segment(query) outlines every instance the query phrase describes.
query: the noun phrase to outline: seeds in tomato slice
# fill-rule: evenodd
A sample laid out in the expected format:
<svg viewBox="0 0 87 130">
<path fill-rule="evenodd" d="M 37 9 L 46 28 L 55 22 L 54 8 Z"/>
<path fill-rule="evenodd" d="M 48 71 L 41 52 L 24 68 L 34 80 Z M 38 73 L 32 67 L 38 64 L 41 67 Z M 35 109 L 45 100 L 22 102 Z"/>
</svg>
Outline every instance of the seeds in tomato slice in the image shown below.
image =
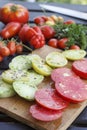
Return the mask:
<svg viewBox="0 0 87 130">
<path fill-rule="evenodd" d="M 58 68 L 53 70 L 51 74 L 51 76 L 52 80 L 56 82 L 57 81 L 62 78 L 66 79 L 65 78 L 67 79 L 71 76 L 77 77 L 77 76 L 71 69 L 64 67 L 60 68 Z"/>
<path fill-rule="evenodd" d="M 62 116 L 62 111 L 60 110 L 56 111 L 58 110 L 51 110 L 50 108 L 50 110 L 37 104 L 31 106 L 29 112 L 33 115 L 31 116 L 38 120 L 43 121 L 50 121 L 58 119 Z"/>
<path fill-rule="evenodd" d="M 84 59 L 78 61 L 74 61 L 72 65 L 72 69 L 76 74 L 82 78 L 87 79 L 87 59 L 84 58 Z"/>
<path fill-rule="evenodd" d="M 87 84 L 85 84 L 85 82 L 78 77 L 70 76 L 67 80 L 63 78 L 60 79 L 62 80 L 60 80 L 55 83 L 55 87 L 57 91 L 61 96 L 67 100 L 71 101 L 69 102 L 74 102 L 74 103 L 83 101 L 87 99 Z"/>
<path fill-rule="evenodd" d="M 56 110 L 58 110 L 63 109 L 67 107 L 69 103 L 61 98 L 58 94 L 56 90 L 50 87 L 51 88 L 43 88 L 39 90 L 36 91 L 35 96 L 36 101 L 41 105 L 49 109 Z"/>
</svg>

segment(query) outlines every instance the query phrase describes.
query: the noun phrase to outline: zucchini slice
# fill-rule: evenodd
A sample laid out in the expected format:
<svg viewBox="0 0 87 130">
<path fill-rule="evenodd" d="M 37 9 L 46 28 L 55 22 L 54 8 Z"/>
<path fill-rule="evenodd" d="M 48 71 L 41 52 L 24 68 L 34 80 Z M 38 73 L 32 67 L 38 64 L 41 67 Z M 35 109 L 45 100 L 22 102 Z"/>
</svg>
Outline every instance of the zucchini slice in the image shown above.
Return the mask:
<svg viewBox="0 0 87 130">
<path fill-rule="evenodd" d="M 29 63 L 27 61 L 26 55 L 18 55 L 20 56 L 15 56 L 17 57 L 13 58 L 9 65 L 9 68 L 13 70 L 27 70 L 31 68 L 31 66 L 29 66 Z"/>
<path fill-rule="evenodd" d="M 16 93 L 21 97 L 25 99 L 30 101 L 34 100 L 35 94 L 36 90 L 37 92 L 37 87 L 33 85 L 26 81 L 19 81 L 21 80 L 13 82 L 13 87 Z"/>
<path fill-rule="evenodd" d="M 50 66 L 54 68 L 61 67 L 65 66 L 66 65 L 68 61 L 67 60 L 62 54 L 63 53 L 57 52 L 53 52 L 49 53 L 46 57 L 46 63 Z"/>
<path fill-rule="evenodd" d="M 3 74 L 1 75 L 3 80 L 8 83 L 11 84 L 17 79 L 20 79 L 22 77 L 23 78 L 27 77 L 28 73 L 27 71 L 23 70 L 14 70 L 8 69 L 10 70 L 7 70 L 1 73 Z"/>
<path fill-rule="evenodd" d="M 0 78 L 0 98 L 5 98 L 14 96 L 16 94 L 13 88 L 13 86 L 3 81 L 1 77 Z"/>
<path fill-rule="evenodd" d="M 44 76 L 49 76 L 51 74 L 52 70 L 52 68 L 46 64 L 43 60 L 35 59 L 33 59 L 32 62 L 32 66 L 35 71 L 40 74 Z"/>
<path fill-rule="evenodd" d="M 86 55 L 86 51 L 81 49 L 79 50 L 67 50 L 61 53 L 68 59 L 74 61 L 75 60 L 79 60 L 85 57 Z"/>
</svg>

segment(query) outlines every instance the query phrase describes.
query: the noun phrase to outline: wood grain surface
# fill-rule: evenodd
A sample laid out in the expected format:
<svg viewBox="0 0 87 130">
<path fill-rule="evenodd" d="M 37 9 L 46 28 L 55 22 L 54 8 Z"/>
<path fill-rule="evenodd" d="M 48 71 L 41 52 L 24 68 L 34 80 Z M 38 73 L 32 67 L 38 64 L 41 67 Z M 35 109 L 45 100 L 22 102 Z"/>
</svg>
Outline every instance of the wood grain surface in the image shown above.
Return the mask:
<svg viewBox="0 0 87 130">
<path fill-rule="evenodd" d="M 45 122 L 39 121 L 33 118 L 29 112 L 29 107 L 36 102 L 31 102 L 27 101 L 24 99 L 23 99 L 16 95 L 16 96 L 10 98 L 0 99 L 0 111 L 5 113 L 11 117 L 23 123 L 28 125 L 29 126 L 38 130 L 66 130 L 70 125 L 82 111 L 87 105 L 87 101 L 85 101 L 81 103 L 75 104 L 71 104 L 64 110 L 62 118 L 59 119 L 54 121 L 49 122 Z M 33 53 L 38 54 L 43 58 L 45 58 L 48 53 L 55 51 L 59 51 L 60 50 L 56 49 L 50 47 L 46 45 L 46 46 L 43 47 L 43 48 L 35 50 L 34 52 L 33 50 Z M 49 85 L 52 81 L 49 76 L 48 78 L 44 78 L 46 79 L 37 87 L 45 87 Z M 70 67 L 71 63 L 70 63 L 66 66 L 69 67 Z"/>
</svg>

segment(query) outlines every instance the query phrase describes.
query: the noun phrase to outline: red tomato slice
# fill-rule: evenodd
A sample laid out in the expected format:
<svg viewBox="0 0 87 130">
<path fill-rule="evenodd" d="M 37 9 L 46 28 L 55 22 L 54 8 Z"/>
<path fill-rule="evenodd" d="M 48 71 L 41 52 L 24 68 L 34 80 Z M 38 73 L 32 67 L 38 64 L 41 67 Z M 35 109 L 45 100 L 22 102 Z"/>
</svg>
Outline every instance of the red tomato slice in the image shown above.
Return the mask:
<svg viewBox="0 0 87 130">
<path fill-rule="evenodd" d="M 74 103 L 83 101 L 87 99 L 87 83 L 86 85 L 84 81 L 83 83 L 83 79 L 82 81 L 78 76 L 77 78 L 73 76 L 70 76 L 67 80 L 63 78 L 61 78 L 61 80 L 56 82 L 55 85 L 55 87 L 57 91 L 62 97 L 71 102 L 75 102 Z"/>
<path fill-rule="evenodd" d="M 77 76 L 71 69 L 64 67 L 60 68 L 58 68 L 53 70 L 51 74 L 51 76 L 52 80 L 56 82 L 57 81 L 62 78 L 66 78 L 67 79 L 71 76 L 77 77 Z"/>
<path fill-rule="evenodd" d="M 79 76 L 82 78 L 87 79 L 87 59 L 83 59 L 78 61 L 73 62 L 72 66 L 72 70 Z"/>
<path fill-rule="evenodd" d="M 58 110 L 63 109 L 67 107 L 69 103 L 62 99 L 58 94 L 56 90 L 50 87 L 51 88 L 43 88 L 39 90 L 35 93 L 35 98 L 38 103 L 43 106 L 49 109 L 56 110 Z"/>
<path fill-rule="evenodd" d="M 60 110 L 56 111 L 58 110 L 53 110 L 45 108 L 37 104 L 33 105 L 30 107 L 30 112 L 35 119 L 42 121 L 50 121 L 58 119 L 62 116 L 62 111 Z"/>
</svg>

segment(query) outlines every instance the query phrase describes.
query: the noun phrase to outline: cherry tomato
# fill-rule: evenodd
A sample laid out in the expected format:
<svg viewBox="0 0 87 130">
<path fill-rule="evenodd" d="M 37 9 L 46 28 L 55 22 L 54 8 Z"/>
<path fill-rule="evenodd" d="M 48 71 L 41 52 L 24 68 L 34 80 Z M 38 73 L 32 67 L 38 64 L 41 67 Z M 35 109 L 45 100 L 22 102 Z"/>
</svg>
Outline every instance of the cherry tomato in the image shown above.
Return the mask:
<svg viewBox="0 0 87 130">
<path fill-rule="evenodd" d="M 58 41 L 58 47 L 62 49 L 65 49 L 66 45 L 66 43 L 68 40 L 68 38 L 63 38 L 59 40 Z"/>
<path fill-rule="evenodd" d="M 79 49 L 81 48 L 77 45 L 73 45 L 69 48 L 72 49 L 80 50 Z"/>
<path fill-rule="evenodd" d="M 28 24 L 24 24 L 20 30 L 18 35 L 21 41 L 25 43 L 26 42 L 27 42 L 26 36 L 28 28 L 29 29 L 30 28 Z"/>
<path fill-rule="evenodd" d="M 63 23 L 65 24 L 74 24 L 76 22 L 72 20 L 68 20 Z"/>
<path fill-rule="evenodd" d="M 52 29 L 54 28 L 48 25 L 43 25 L 42 27 L 41 25 L 41 30 L 43 34 L 46 39 L 50 39 L 50 38 L 54 37 L 55 33 L 54 29 Z"/>
<path fill-rule="evenodd" d="M 0 55 L 0 62 L 4 61 L 3 60 L 3 56 Z"/>
<path fill-rule="evenodd" d="M 17 54 L 21 54 L 23 51 L 23 46 L 21 44 L 17 44 L 16 47 L 16 52 Z"/>
<path fill-rule="evenodd" d="M 39 16 L 35 18 L 34 19 L 34 23 L 38 25 L 40 25 L 44 24 L 45 20 L 45 19 L 40 16 Z"/>
<path fill-rule="evenodd" d="M 23 6 L 19 4 L 9 3 L 5 5 L 0 9 L 0 19 L 2 22 L 6 24 L 10 22 L 17 22 L 24 23 L 28 22 L 29 18 L 29 11 L 27 10 L 28 9 Z"/>
<path fill-rule="evenodd" d="M 16 53 L 16 42 L 13 40 L 9 41 L 7 44 L 8 49 L 9 47 L 10 53 L 12 55 Z"/>
<path fill-rule="evenodd" d="M 11 22 L 9 23 L 5 26 L 6 27 L 2 29 L 1 33 L 1 37 L 5 38 L 3 39 L 8 39 L 16 35 L 17 35 L 21 28 L 21 24 L 17 22 Z"/>
<path fill-rule="evenodd" d="M 53 38 L 49 40 L 48 43 L 49 46 L 56 48 L 58 47 L 58 40 L 54 38 Z"/>
<path fill-rule="evenodd" d="M 10 55 L 10 51 L 8 47 L 4 46 L 0 48 L 0 53 L 3 57 L 8 56 Z"/>
<path fill-rule="evenodd" d="M 35 35 L 31 38 L 30 43 L 34 48 L 40 48 L 45 45 L 45 39 L 43 35 L 42 34 L 39 34 Z"/>
</svg>

